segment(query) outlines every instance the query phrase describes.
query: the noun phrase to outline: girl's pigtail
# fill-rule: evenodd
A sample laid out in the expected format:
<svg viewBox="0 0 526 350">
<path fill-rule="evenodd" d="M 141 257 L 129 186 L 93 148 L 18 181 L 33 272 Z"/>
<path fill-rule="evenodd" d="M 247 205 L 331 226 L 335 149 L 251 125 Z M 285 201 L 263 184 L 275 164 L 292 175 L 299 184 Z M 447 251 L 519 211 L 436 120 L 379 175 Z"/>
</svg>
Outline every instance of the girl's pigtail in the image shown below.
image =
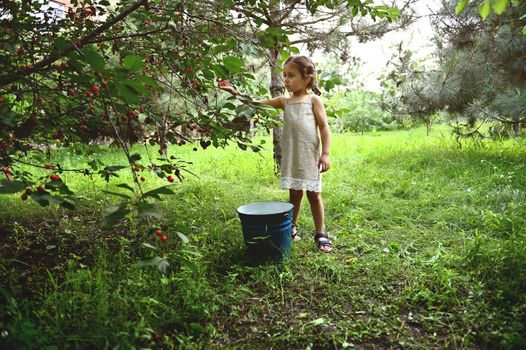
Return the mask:
<svg viewBox="0 0 526 350">
<path fill-rule="evenodd" d="M 312 84 L 312 88 L 311 88 L 314 93 L 318 96 L 322 95 L 321 94 L 321 91 L 319 89 L 316 81 L 314 77 L 314 79 Z"/>
<path fill-rule="evenodd" d="M 321 94 L 321 92 L 319 88 L 318 87 L 317 81 L 315 73 L 313 74 L 312 75 L 312 79 L 309 85 L 310 89 L 318 96 L 322 95 Z"/>
</svg>

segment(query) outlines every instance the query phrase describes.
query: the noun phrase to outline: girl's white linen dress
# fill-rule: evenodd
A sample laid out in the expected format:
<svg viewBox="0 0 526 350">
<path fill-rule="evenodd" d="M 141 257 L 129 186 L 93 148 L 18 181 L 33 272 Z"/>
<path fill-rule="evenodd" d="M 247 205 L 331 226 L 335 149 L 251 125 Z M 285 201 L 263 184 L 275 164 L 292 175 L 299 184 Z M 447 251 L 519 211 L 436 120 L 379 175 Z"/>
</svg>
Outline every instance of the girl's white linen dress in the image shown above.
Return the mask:
<svg viewBox="0 0 526 350">
<path fill-rule="evenodd" d="M 322 187 L 321 174 L 318 168 L 318 162 L 321 155 L 317 124 L 312 105 L 312 95 L 311 93 L 306 101 L 294 102 L 290 103 L 287 97 L 284 102 L 284 120 L 281 144 L 282 148 L 282 155 L 280 188 L 284 189 L 305 190 L 315 192 L 321 192 Z"/>
</svg>

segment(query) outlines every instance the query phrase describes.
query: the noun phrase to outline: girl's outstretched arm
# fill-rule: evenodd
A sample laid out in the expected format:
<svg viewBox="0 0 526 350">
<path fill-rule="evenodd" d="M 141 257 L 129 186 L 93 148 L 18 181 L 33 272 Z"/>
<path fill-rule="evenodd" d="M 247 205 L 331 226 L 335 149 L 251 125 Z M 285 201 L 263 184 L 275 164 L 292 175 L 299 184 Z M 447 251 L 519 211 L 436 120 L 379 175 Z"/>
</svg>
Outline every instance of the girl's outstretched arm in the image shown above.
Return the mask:
<svg viewBox="0 0 526 350">
<path fill-rule="evenodd" d="M 314 112 L 320 133 L 321 140 L 322 144 L 322 153 L 318 162 L 318 166 L 321 172 L 326 172 L 330 167 L 330 155 L 331 137 L 326 114 L 324 106 L 322 101 L 319 96 L 313 96 L 312 100 Z"/>
<path fill-rule="evenodd" d="M 220 79 L 217 80 L 218 84 L 218 87 L 223 90 L 229 92 L 234 95 L 241 96 L 248 98 L 250 101 L 255 103 L 269 105 L 275 108 L 284 108 L 284 104 L 283 97 L 281 96 L 270 99 L 262 100 L 252 100 L 250 97 L 243 95 L 228 83 L 228 81 Z"/>
</svg>

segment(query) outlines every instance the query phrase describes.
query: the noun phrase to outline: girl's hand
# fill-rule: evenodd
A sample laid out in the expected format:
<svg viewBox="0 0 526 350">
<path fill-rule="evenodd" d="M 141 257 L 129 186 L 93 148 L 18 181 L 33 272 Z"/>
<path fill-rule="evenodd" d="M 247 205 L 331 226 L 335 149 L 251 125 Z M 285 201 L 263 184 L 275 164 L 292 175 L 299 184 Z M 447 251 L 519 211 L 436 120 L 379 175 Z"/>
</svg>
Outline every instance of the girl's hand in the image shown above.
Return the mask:
<svg viewBox="0 0 526 350">
<path fill-rule="evenodd" d="M 229 82 L 225 80 L 219 78 L 217 79 L 218 87 L 221 89 L 225 91 L 229 92 L 234 95 L 240 95 L 240 94 L 234 87 L 230 86 Z"/>
<path fill-rule="evenodd" d="M 318 163 L 318 168 L 321 173 L 328 171 L 330 167 L 330 159 L 329 155 L 322 155 L 319 160 Z"/>
</svg>

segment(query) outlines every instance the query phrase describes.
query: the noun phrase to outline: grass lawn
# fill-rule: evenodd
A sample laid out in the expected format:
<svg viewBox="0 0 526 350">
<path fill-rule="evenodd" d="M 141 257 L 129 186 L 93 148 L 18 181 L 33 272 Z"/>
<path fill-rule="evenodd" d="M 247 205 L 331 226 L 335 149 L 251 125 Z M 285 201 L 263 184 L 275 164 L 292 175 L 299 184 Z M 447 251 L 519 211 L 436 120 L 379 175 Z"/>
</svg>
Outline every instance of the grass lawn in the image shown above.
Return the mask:
<svg viewBox="0 0 526 350">
<path fill-rule="evenodd" d="M 279 190 L 270 150 L 255 153 L 234 148 L 192 151 L 192 146 L 172 147 L 171 154 L 193 163 L 183 182 L 174 184 L 175 195 L 162 197 L 163 219 L 151 222 L 163 224 L 169 240 L 162 242 L 148 230 L 149 223 L 132 215 L 111 230 L 101 230 L 102 210 L 119 199 L 100 190 L 126 192 L 115 185 L 132 179 L 125 170 L 107 186 L 103 179 L 65 173 L 60 176 L 83 199 L 74 211 L 20 201 L 20 195 L 0 196 L 0 348 L 156 348 L 309 349 L 350 348 L 361 349 L 526 348 L 526 139 L 478 144 L 467 142 L 458 147 L 446 127 L 437 127 L 429 137 L 424 130 L 333 135 L 332 168 L 323 178 L 327 230 L 336 246 L 333 254 L 320 254 L 314 246 L 313 225 L 306 198 L 299 222 L 301 241 L 293 243 L 290 263 L 254 265 L 247 259 L 236 207 L 254 201 L 287 201 L 289 193 Z M 94 157 L 122 165 L 125 159 L 111 149 L 54 151 L 50 160 L 68 167 L 83 167 Z M 172 265 L 173 273 L 166 278 L 154 267 L 139 267 L 136 261 L 154 254 L 143 242 L 156 246 Z M 145 170 L 146 188 L 169 184 Z M 186 244 L 174 233 L 182 230 L 190 240 Z M 263 138 L 271 149 L 271 139 Z"/>
</svg>

